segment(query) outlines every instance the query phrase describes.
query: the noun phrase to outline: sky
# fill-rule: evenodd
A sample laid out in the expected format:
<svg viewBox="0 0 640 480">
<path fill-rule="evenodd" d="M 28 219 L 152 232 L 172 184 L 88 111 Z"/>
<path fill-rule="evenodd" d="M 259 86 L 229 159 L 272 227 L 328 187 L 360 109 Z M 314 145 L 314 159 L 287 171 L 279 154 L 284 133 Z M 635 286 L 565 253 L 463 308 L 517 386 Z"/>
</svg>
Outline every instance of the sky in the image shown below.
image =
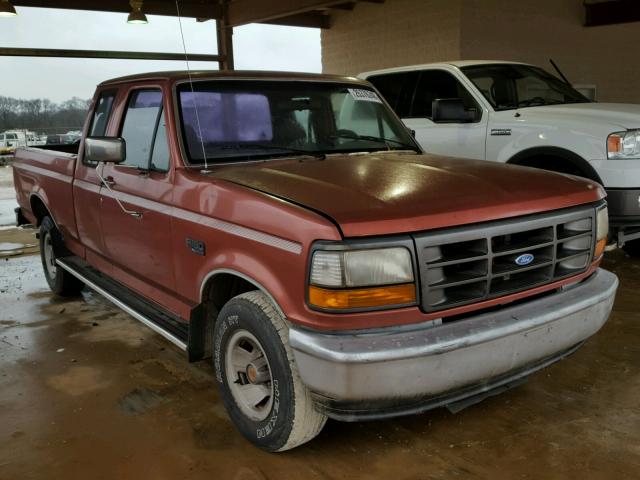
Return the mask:
<svg viewBox="0 0 640 480">
<path fill-rule="evenodd" d="M 0 18 L 0 47 L 141 51 L 183 53 L 183 48 L 177 17 L 148 16 L 149 23 L 145 25 L 130 25 L 126 23 L 126 14 L 104 13 L 17 7 L 18 17 Z M 180 61 L 119 60 L 0 57 L 0 95 L 18 98 L 48 98 L 58 103 L 74 96 L 87 99 L 92 97 L 96 85 L 106 79 L 140 72 L 187 69 L 185 63 Z M 275 70 L 321 72 L 320 43 L 320 31 L 316 29 L 254 24 L 233 29 L 235 69 Z M 215 21 L 199 23 L 189 17 L 182 20 L 187 52 L 217 54 Z M 190 62 L 191 69 L 217 69 L 216 62 Z"/>
</svg>

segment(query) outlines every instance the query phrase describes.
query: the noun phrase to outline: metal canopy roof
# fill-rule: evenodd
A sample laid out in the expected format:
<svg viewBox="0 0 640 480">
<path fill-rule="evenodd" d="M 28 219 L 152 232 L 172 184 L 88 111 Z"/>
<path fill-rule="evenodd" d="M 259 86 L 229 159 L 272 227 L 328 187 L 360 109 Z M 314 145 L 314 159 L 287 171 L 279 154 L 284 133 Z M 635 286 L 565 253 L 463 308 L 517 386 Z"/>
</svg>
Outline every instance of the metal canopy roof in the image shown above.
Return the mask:
<svg viewBox="0 0 640 480">
<path fill-rule="evenodd" d="M 187 55 L 190 60 L 201 60 L 218 61 L 220 70 L 234 70 L 232 33 L 234 27 L 252 23 L 261 23 L 303 27 L 331 28 L 331 12 L 337 10 L 353 10 L 358 3 L 383 3 L 385 0 L 178 0 L 180 16 L 194 18 L 200 21 L 216 20 L 218 53 L 209 55 Z M 179 16 L 175 0 L 10 0 L 15 7 L 51 8 L 103 12 L 129 13 L 135 5 L 139 5 L 143 14 L 173 16 Z M 70 50 L 35 48 L 4 48 L 0 45 L 0 56 L 131 59 L 178 60 L 186 56 L 173 53 L 129 52 L 98 50 Z"/>
<path fill-rule="evenodd" d="M 360 2 L 383 3 L 385 0 L 232 0 L 228 1 L 208 0 L 179 0 L 181 16 L 207 20 L 211 19 L 224 20 L 227 27 L 234 27 L 251 23 L 266 23 L 293 26 L 323 28 L 330 28 L 331 10 L 351 10 Z M 16 7 L 34 7 L 129 13 L 131 8 L 128 0 L 103 0 L 99 1 L 83 0 L 11 0 Z M 177 16 L 175 0 L 143 0 L 143 10 L 145 14 L 158 15 Z"/>
</svg>

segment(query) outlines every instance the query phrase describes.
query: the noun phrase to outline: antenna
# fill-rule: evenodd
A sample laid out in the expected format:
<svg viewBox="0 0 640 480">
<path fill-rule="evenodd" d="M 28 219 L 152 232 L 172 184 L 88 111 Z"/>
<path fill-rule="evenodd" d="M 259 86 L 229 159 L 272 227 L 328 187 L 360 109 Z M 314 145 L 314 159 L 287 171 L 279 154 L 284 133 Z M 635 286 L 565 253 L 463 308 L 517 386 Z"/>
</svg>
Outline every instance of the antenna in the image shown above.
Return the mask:
<svg viewBox="0 0 640 480">
<path fill-rule="evenodd" d="M 182 25 L 180 10 L 178 0 L 175 1 L 179 25 L 180 32 L 183 48 L 190 87 L 193 97 L 194 108 L 196 117 L 196 121 L 204 162 L 204 170 L 201 170 L 201 173 L 209 173 L 208 166 L 208 162 L 202 134 L 201 126 L 194 88 L 185 41 Z"/>
<path fill-rule="evenodd" d="M 572 85 L 562 72 L 553 59 L 550 58 L 549 60 L 551 64 L 562 79 L 567 85 L 572 86 Z"/>
</svg>

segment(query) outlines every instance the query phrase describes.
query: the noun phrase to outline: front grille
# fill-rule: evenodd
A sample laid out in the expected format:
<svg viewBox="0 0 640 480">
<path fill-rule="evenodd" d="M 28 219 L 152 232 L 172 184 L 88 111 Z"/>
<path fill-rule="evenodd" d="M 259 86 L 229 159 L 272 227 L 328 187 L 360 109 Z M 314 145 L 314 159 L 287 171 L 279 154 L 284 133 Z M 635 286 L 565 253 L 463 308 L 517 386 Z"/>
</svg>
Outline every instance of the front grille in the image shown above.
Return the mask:
<svg viewBox="0 0 640 480">
<path fill-rule="evenodd" d="M 588 268 L 593 251 L 595 232 L 595 208 L 588 207 L 449 229 L 434 233 L 427 232 L 414 235 L 417 248 L 422 294 L 422 309 L 426 312 L 438 311 L 507 295 L 540 286 L 584 272 Z"/>
</svg>

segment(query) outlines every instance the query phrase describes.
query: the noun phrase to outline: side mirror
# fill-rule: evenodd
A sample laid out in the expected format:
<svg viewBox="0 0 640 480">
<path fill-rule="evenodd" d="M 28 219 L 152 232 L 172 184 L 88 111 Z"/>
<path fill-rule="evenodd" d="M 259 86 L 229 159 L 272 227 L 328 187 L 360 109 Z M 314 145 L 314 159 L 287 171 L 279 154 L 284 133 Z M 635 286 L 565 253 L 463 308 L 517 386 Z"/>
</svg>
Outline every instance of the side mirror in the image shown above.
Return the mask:
<svg viewBox="0 0 640 480">
<path fill-rule="evenodd" d="M 91 162 L 118 163 L 123 162 L 126 158 L 126 147 L 125 142 L 122 138 L 110 137 L 86 137 L 84 145 L 84 160 Z"/>
<path fill-rule="evenodd" d="M 432 121 L 436 123 L 471 123 L 474 119 L 474 113 L 465 110 L 463 102 L 460 98 L 448 98 L 446 99 L 437 99 L 432 102 Z"/>
</svg>

